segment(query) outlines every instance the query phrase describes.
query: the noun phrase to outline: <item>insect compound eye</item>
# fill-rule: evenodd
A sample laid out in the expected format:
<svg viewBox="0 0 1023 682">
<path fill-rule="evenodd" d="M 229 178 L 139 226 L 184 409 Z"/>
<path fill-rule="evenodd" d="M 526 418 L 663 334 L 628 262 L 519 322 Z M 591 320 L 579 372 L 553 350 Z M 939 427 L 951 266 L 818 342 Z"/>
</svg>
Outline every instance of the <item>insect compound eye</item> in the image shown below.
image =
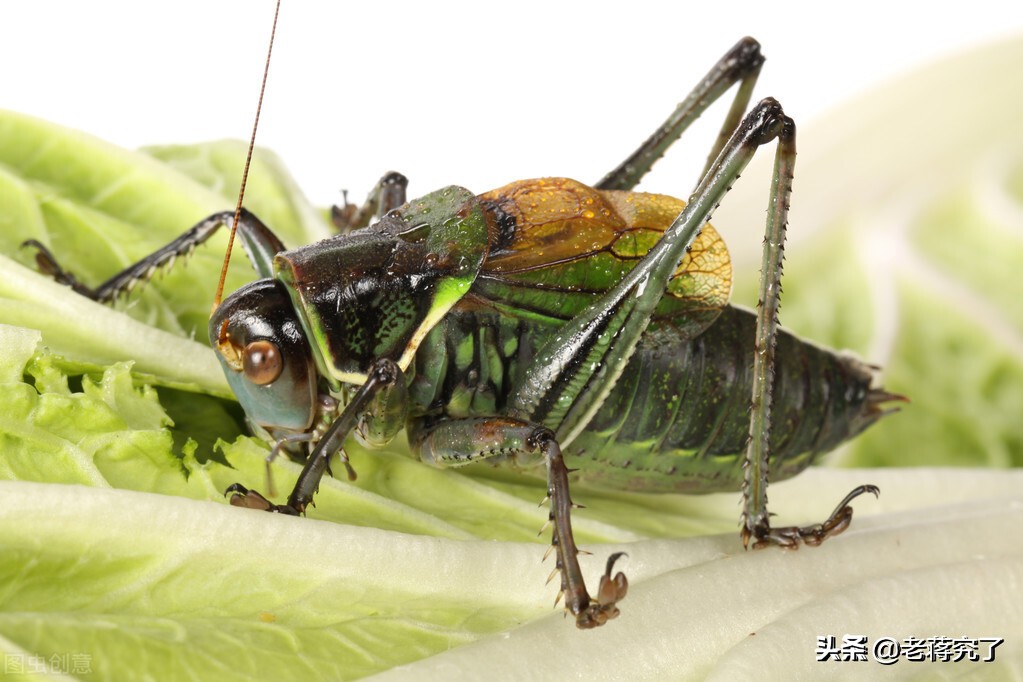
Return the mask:
<svg viewBox="0 0 1023 682">
<path fill-rule="evenodd" d="M 266 385 L 272 383 L 280 376 L 283 369 L 283 362 L 280 350 L 276 344 L 267 340 L 259 340 L 246 344 L 243 353 L 243 370 L 246 377 L 256 385 Z"/>
<path fill-rule="evenodd" d="M 248 420 L 263 427 L 291 432 L 305 432 L 310 428 L 317 413 L 316 399 L 319 391 L 319 376 L 311 347 L 302 329 L 288 291 L 282 283 L 270 278 L 249 283 L 226 297 L 210 318 L 208 333 L 227 382 L 244 410 Z"/>
</svg>

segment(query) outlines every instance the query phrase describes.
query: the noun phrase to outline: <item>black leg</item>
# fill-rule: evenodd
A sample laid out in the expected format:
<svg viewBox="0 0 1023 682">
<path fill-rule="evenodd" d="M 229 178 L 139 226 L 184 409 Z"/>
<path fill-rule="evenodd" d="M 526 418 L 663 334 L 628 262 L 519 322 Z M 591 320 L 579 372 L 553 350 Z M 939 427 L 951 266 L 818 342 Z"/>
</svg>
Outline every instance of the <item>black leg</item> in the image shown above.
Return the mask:
<svg viewBox="0 0 1023 682">
<path fill-rule="evenodd" d="M 199 245 L 205 242 L 223 226 L 230 226 L 235 213 L 229 211 L 214 214 L 201 221 L 179 237 L 136 263 L 126 268 L 95 288 L 90 288 L 80 283 L 72 274 L 61 267 L 52 252 L 36 240 L 27 240 L 23 245 L 37 250 L 36 261 L 40 271 L 51 276 L 57 281 L 71 287 L 78 293 L 98 302 L 111 303 L 121 296 L 130 293 L 138 284 L 147 282 L 156 272 L 169 270 L 179 257 L 187 257 Z M 243 245 L 260 277 L 272 277 L 272 262 L 275 255 L 285 249 L 283 244 L 270 229 L 253 214 L 243 209 L 239 222 L 239 234 Z"/>
</svg>

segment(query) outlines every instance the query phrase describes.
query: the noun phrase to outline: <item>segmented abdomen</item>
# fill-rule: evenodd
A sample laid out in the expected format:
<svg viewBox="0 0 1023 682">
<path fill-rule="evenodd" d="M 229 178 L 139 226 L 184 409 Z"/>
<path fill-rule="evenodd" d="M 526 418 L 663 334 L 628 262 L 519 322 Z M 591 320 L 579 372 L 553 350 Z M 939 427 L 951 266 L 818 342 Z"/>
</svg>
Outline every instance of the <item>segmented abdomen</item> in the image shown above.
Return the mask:
<svg viewBox="0 0 1023 682">
<path fill-rule="evenodd" d="M 755 317 L 749 310 L 728 306 L 705 332 L 692 340 L 683 340 L 669 325 L 649 329 L 611 395 L 585 430 L 570 446 L 579 456 L 580 478 L 599 484 L 653 491 L 705 492 L 737 489 L 743 477 L 742 465 L 749 431 Z M 770 477 L 776 481 L 796 474 L 818 457 L 861 431 L 880 416 L 870 400 L 873 372 L 857 358 L 829 351 L 780 330 L 778 340 L 772 415 Z"/>
<path fill-rule="evenodd" d="M 738 489 L 748 431 L 755 316 L 747 310 L 726 305 L 715 323 L 691 340 L 663 320 L 650 326 L 614 389 L 585 430 L 564 448 L 569 466 L 580 469 L 576 477 L 594 484 L 651 491 L 703 492 Z M 863 430 L 881 415 L 870 400 L 872 371 L 857 359 L 826 350 L 783 332 L 779 332 L 771 440 L 771 477 L 775 481 L 798 473 L 818 456 Z M 500 415 L 519 372 L 553 328 L 468 306 L 451 314 L 431 333 L 417 355 L 412 404 L 431 406 L 425 418 Z"/>
</svg>

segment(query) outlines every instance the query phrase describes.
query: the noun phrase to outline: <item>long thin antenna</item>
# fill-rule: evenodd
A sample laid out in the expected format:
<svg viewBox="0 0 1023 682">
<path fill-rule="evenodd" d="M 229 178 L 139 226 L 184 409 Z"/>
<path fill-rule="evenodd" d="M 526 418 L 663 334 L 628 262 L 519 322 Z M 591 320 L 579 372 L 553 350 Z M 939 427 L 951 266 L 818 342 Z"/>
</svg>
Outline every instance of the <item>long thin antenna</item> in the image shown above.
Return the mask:
<svg viewBox="0 0 1023 682">
<path fill-rule="evenodd" d="M 214 312 L 221 302 L 238 223 L 240 218 L 247 179 L 251 162 L 263 99 L 266 86 L 281 0 L 277 0 L 259 96 L 255 117 L 244 166 L 237 202 L 229 236 L 229 240 L 213 305 Z"/>
</svg>

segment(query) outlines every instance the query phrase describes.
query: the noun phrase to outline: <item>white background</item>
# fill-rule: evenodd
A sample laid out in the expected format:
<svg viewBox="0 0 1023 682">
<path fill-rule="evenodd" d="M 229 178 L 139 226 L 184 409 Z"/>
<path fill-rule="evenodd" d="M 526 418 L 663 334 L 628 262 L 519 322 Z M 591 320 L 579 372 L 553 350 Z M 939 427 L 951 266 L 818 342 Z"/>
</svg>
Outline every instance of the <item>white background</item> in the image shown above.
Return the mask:
<svg viewBox="0 0 1023 682">
<path fill-rule="evenodd" d="M 289 0 L 282 11 L 258 143 L 277 151 L 316 204 L 332 204 L 344 186 L 359 200 L 383 171 L 398 169 L 411 177 L 413 196 L 453 182 L 481 192 L 516 178 L 564 174 L 594 183 L 645 138 L 721 54 L 744 34 L 758 37 L 768 58 L 755 97 L 774 95 L 799 122 L 811 120 L 855 94 L 945 54 L 1023 32 L 1023 3 L 996 1 L 924 4 L 880 2 L 782 4 L 766 2 L 561 3 L 529 1 L 498 3 L 332 3 Z M 3 4 L 0 26 L 0 105 L 88 131 L 123 146 L 248 137 L 273 10 L 273 0 L 230 2 L 181 0 L 171 3 L 38 0 Z M 709 121 L 643 187 L 683 195 L 689 190 L 710 139 Z"/>
</svg>

